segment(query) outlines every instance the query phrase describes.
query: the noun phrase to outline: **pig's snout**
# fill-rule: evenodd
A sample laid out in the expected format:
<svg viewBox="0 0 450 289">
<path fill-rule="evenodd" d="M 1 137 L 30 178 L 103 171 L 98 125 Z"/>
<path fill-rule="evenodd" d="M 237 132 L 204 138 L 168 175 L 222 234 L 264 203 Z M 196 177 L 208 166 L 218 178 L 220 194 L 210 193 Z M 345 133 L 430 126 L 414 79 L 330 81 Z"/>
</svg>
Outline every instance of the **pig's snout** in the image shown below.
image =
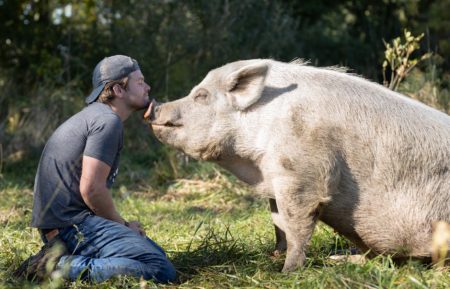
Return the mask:
<svg viewBox="0 0 450 289">
<path fill-rule="evenodd" d="M 179 109 L 171 107 L 167 104 L 160 104 L 155 102 L 155 104 L 151 111 L 150 115 L 148 119 L 153 128 L 158 127 L 173 128 L 182 126 L 181 121 L 180 113 Z"/>
</svg>

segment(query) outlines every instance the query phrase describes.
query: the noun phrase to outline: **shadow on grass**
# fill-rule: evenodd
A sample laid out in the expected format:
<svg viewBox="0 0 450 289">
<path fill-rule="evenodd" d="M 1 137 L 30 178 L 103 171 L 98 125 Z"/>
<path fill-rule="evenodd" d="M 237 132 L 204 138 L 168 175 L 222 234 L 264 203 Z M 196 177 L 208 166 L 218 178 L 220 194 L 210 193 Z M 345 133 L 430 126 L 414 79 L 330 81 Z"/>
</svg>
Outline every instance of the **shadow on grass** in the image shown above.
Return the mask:
<svg viewBox="0 0 450 289">
<path fill-rule="evenodd" d="M 269 250 L 263 244 L 250 248 L 238 238 L 235 238 L 227 227 L 224 232 L 216 232 L 213 228 L 209 228 L 205 235 L 197 242 L 192 241 L 189 245 L 186 251 L 178 252 L 172 254 L 171 260 L 177 269 L 178 275 L 178 282 L 183 283 L 191 279 L 195 276 L 211 270 L 215 271 L 226 272 L 234 271 L 238 268 L 243 268 L 250 274 L 258 269 L 279 270 L 272 267 L 280 265 L 272 262 L 269 256 Z M 266 260 L 267 265 L 263 260 Z M 197 232 L 200 226 L 199 224 Z"/>
<path fill-rule="evenodd" d="M 171 259 L 178 273 L 178 278 L 177 282 L 183 283 L 191 279 L 196 275 L 200 275 L 202 271 L 210 267 L 231 265 L 235 266 L 240 264 L 244 265 L 249 254 L 236 248 L 229 248 L 226 252 L 219 249 L 196 250 L 192 251 L 179 252 Z"/>
</svg>

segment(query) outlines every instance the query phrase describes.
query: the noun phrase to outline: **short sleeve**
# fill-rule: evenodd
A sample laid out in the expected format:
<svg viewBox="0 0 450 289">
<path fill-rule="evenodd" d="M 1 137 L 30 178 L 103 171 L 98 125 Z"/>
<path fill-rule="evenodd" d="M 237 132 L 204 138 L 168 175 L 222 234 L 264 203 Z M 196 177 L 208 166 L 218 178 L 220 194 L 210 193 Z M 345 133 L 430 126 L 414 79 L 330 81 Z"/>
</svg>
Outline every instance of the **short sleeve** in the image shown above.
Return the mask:
<svg viewBox="0 0 450 289">
<path fill-rule="evenodd" d="M 114 114 L 106 114 L 91 121 L 90 125 L 85 149 L 84 150 L 84 155 L 100 160 L 112 167 L 115 159 L 122 147 L 123 139 L 123 126 L 119 117 Z"/>
</svg>

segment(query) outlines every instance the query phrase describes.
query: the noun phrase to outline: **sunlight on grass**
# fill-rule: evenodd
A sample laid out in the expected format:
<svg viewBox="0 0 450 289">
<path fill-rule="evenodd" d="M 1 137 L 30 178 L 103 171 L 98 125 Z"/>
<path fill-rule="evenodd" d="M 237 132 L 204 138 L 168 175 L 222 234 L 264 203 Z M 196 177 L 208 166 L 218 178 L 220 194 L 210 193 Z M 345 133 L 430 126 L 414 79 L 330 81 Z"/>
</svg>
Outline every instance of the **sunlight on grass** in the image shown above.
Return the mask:
<svg viewBox="0 0 450 289">
<path fill-rule="evenodd" d="M 178 179 L 159 189 L 151 188 L 147 191 L 142 190 L 142 186 L 134 187 L 132 183 L 124 184 L 113 192 L 119 209 L 127 219 L 140 220 L 148 235 L 164 248 L 178 270 L 179 283 L 171 285 L 157 285 L 152 282 L 126 277 L 118 277 L 96 285 L 81 281 L 69 282 L 62 280 L 57 276 L 41 284 L 16 280 L 11 277 L 11 273 L 25 259 L 40 248 L 41 242 L 37 231 L 28 227 L 31 218 L 32 192 L 30 185 L 4 182 L 0 185 L 0 215 L 1 229 L 0 244 L 2 249 L 0 253 L 0 288 L 209 288 L 416 288 L 450 288 L 450 272 L 448 268 L 430 269 L 413 261 L 401 266 L 395 265 L 389 257 L 378 257 L 360 264 L 353 264 L 349 262 L 336 262 L 328 258 L 333 252 L 351 249 L 351 244 L 322 223 L 317 227 L 311 241 L 304 268 L 288 274 L 280 273 L 285 256 L 274 257 L 270 254 L 274 248 L 275 238 L 267 200 L 256 198 L 248 187 L 244 186 L 215 168 L 210 168 L 191 177 Z"/>
</svg>

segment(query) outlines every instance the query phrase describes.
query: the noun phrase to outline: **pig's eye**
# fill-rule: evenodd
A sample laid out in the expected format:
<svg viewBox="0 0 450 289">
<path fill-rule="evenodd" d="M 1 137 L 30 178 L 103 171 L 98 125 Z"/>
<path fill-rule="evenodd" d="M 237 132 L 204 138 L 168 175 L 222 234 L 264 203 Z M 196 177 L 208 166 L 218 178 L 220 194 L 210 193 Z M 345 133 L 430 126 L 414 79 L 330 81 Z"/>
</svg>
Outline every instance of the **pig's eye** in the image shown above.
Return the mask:
<svg viewBox="0 0 450 289">
<path fill-rule="evenodd" d="M 198 90 L 194 97 L 194 99 L 195 101 L 203 104 L 207 104 L 208 103 L 208 99 L 209 95 L 208 91 L 204 89 L 199 89 L 201 90 Z"/>
</svg>

